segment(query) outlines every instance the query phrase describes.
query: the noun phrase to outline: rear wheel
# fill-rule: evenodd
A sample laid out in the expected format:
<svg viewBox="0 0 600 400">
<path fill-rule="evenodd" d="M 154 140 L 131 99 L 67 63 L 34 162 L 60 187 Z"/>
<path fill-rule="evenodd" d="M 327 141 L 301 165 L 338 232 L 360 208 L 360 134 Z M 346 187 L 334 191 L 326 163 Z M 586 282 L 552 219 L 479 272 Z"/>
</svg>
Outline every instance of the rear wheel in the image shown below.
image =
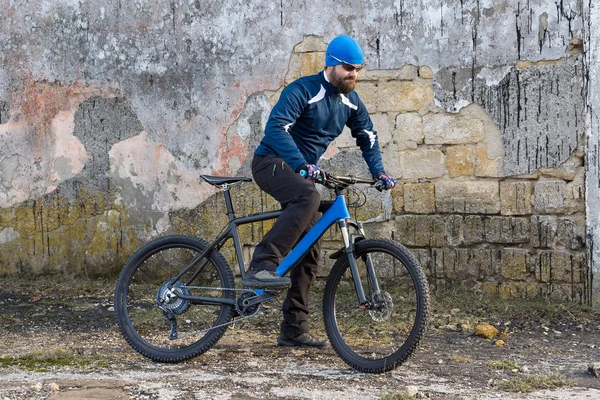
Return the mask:
<svg viewBox="0 0 600 400">
<path fill-rule="evenodd" d="M 370 304 L 365 309 L 358 302 L 348 259 L 345 255 L 337 260 L 327 280 L 323 302 L 325 327 L 332 346 L 341 358 L 352 367 L 362 372 L 381 373 L 391 370 L 404 362 L 415 350 L 425 330 L 428 315 L 429 293 L 425 275 L 413 255 L 404 247 L 392 241 L 383 239 L 369 239 L 356 243 L 355 256 L 365 294 Z M 378 291 L 366 274 L 366 264 L 369 259 L 373 263 L 379 287 Z"/>
<path fill-rule="evenodd" d="M 224 304 L 195 304 L 190 300 L 183 299 L 177 296 L 199 296 L 220 299 L 234 299 L 235 292 L 226 288 L 234 288 L 233 276 L 230 268 L 222 255 L 214 250 L 205 258 L 198 260 L 192 268 L 173 284 L 169 284 L 175 276 L 207 247 L 206 242 L 192 237 L 175 235 L 157 239 L 147 244 L 135 253 L 124 267 L 119 277 L 115 291 L 115 310 L 119 327 L 126 340 L 139 353 L 153 360 L 161 362 L 176 362 L 185 360 L 206 352 L 221 338 L 232 318 L 233 306 Z M 176 336 L 172 334 L 175 326 Z"/>
</svg>

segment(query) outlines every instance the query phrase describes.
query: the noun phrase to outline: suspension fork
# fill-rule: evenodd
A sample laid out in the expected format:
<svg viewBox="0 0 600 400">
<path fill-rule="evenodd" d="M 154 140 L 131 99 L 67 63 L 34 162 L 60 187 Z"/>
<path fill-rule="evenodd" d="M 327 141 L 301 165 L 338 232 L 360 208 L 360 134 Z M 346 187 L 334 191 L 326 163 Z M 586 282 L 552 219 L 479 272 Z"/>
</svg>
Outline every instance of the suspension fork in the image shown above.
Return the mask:
<svg viewBox="0 0 600 400">
<path fill-rule="evenodd" d="M 345 249 L 346 256 L 350 265 L 351 274 L 352 276 L 359 304 L 362 306 L 368 306 L 370 302 L 366 299 L 360 276 L 354 255 L 354 243 L 350 239 L 348 231 L 347 224 L 345 220 L 340 220 L 338 222 L 343 238 Z"/>
<path fill-rule="evenodd" d="M 379 292 L 380 290 L 376 274 L 375 267 L 372 261 L 371 255 L 367 253 L 367 256 L 362 258 L 366 261 L 365 262 L 367 271 L 367 275 L 370 281 L 372 286 L 373 292 Z M 362 222 L 360 221 L 356 221 L 357 231 L 364 237 L 366 237 Z"/>
<path fill-rule="evenodd" d="M 366 297 L 364 291 L 361 278 L 355 258 L 355 235 L 349 236 L 347 224 L 345 220 L 339 221 L 339 225 L 343 238 L 345 247 L 345 251 L 349 264 L 359 303 L 362 306 L 368 307 L 372 304 Z M 374 293 L 380 290 L 376 274 L 375 267 L 370 254 L 365 255 L 367 256 L 362 256 L 364 263 L 365 261 L 367 277 L 371 285 L 372 291 Z M 362 223 L 359 221 L 349 223 L 359 232 L 361 238 L 366 237 Z"/>
</svg>

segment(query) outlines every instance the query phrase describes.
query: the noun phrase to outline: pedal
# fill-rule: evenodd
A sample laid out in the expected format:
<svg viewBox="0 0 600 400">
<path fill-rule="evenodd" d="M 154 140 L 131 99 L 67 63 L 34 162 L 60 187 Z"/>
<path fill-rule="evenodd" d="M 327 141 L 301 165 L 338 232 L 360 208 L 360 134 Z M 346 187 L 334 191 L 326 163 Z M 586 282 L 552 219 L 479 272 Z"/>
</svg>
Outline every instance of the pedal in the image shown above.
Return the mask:
<svg viewBox="0 0 600 400">
<path fill-rule="evenodd" d="M 275 271 L 262 270 L 257 271 L 250 271 L 246 277 L 242 282 L 245 286 L 257 288 L 286 287 L 291 285 L 291 279 L 288 277 L 278 276 Z"/>
<path fill-rule="evenodd" d="M 256 296 L 246 299 L 246 304 L 247 306 L 251 306 L 259 304 L 263 302 L 271 299 L 275 297 L 278 292 L 274 292 L 270 291 L 268 292 L 262 291 L 264 292 Z"/>
</svg>

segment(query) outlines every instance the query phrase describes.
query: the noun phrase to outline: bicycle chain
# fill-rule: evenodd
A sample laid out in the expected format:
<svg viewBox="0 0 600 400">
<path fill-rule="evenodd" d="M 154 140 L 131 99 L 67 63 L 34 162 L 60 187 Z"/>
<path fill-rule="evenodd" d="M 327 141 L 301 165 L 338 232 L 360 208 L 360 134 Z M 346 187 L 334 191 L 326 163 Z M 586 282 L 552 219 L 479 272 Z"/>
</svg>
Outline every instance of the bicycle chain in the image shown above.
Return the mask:
<svg viewBox="0 0 600 400">
<path fill-rule="evenodd" d="M 252 314 L 247 316 L 232 320 L 228 322 L 193 332 L 178 336 L 176 340 L 184 339 L 189 337 L 216 329 L 239 322 L 252 317 L 256 315 L 259 312 L 260 308 L 259 306 L 256 311 Z M 247 289 L 224 288 L 212 287 L 186 286 L 186 288 L 195 289 L 223 290 L 238 292 L 254 292 L 253 290 Z"/>
</svg>

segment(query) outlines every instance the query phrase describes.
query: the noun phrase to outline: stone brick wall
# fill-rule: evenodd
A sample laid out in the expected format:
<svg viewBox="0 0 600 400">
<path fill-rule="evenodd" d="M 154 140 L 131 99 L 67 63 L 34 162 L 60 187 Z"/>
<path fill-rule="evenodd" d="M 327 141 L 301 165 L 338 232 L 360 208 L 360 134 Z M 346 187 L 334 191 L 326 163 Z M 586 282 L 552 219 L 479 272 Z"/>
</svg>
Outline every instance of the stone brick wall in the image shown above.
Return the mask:
<svg viewBox="0 0 600 400">
<path fill-rule="evenodd" d="M 454 284 L 483 291 L 488 294 L 505 297 L 547 296 L 563 300 L 588 302 L 590 281 L 585 248 L 584 157 L 582 143 L 577 147 L 566 161 L 556 168 L 540 168 L 529 175 L 507 176 L 502 172 L 505 155 L 500 131 L 487 112 L 474 103 L 455 113 L 447 113 L 434 104 L 432 70 L 426 66 L 406 65 L 398 70 L 368 70 L 361 74 L 356 89 L 368 108 L 379 136 L 387 172 L 398 178 L 398 187 L 385 197 L 370 193 L 367 205 L 356 212 L 360 218 L 378 221 L 367 224 L 369 235 L 392 238 L 413 250 L 426 272 L 432 286 L 437 287 Z M 326 45 L 321 38 L 309 36 L 294 49 L 285 83 L 300 76 L 317 72 L 321 69 Z M 327 168 L 341 172 L 350 171 L 368 176 L 359 154 L 348 131 L 333 142 L 322 163 Z M 332 232 L 323 239 L 324 258 L 341 245 L 339 234 Z M 273 105 L 284 86 L 269 96 Z M 327 265 L 319 272 L 324 276 L 328 271 Z"/>
<path fill-rule="evenodd" d="M 395 238 L 413 249 L 425 265 L 433 286 L 456 283 L 501 295 L 542 294 L 579 301 L 600 303 L 600 280 L 591 281 L 589 268 L 600 271 L 600 214 L 598 94 L 598 8 L 595 3 L 573 0 L 487 1 L 391 0 L 359 3 L 344 0 L 324 7 L 322 1 L 266 2 L 157 0 L 152 2 L 96 1 L 0 0 L 0 8 L 6 17 L 0 27 L 0 276 L 74 275 L 91 277 L 116 275 L 130 255 L 145 242 L 164 234 L 183 233 L 213 237 L 225 222 L 220 194 L 197 178 L 199 174 L 249 176 L 251 156 L 261 138 L 270 110 L 284 86 L 295 78 L 321 70 L 327 42 L 343 32 L 356 38 L 363 48 L 368 66 L 357 87 L 370 111 L 380 138 L 387 170 L 398 179 L 399 187 L 390 194 L 367 190 L 367 205 L 351 212 L 367 223 L 370 233 Z M 331 171 L 359 175 L 369 174 L 349 134 L 342 135 L 330 148 L 320 164 Z M 277 206 L 251 184 L 236 193 L 240 214 Z M 254 244 L 271 223 L 267 222 L 243 229 L 244 240 Z M 335 229 L 323 240 L 326 254 L 342 245 Z"/>
</svg>

